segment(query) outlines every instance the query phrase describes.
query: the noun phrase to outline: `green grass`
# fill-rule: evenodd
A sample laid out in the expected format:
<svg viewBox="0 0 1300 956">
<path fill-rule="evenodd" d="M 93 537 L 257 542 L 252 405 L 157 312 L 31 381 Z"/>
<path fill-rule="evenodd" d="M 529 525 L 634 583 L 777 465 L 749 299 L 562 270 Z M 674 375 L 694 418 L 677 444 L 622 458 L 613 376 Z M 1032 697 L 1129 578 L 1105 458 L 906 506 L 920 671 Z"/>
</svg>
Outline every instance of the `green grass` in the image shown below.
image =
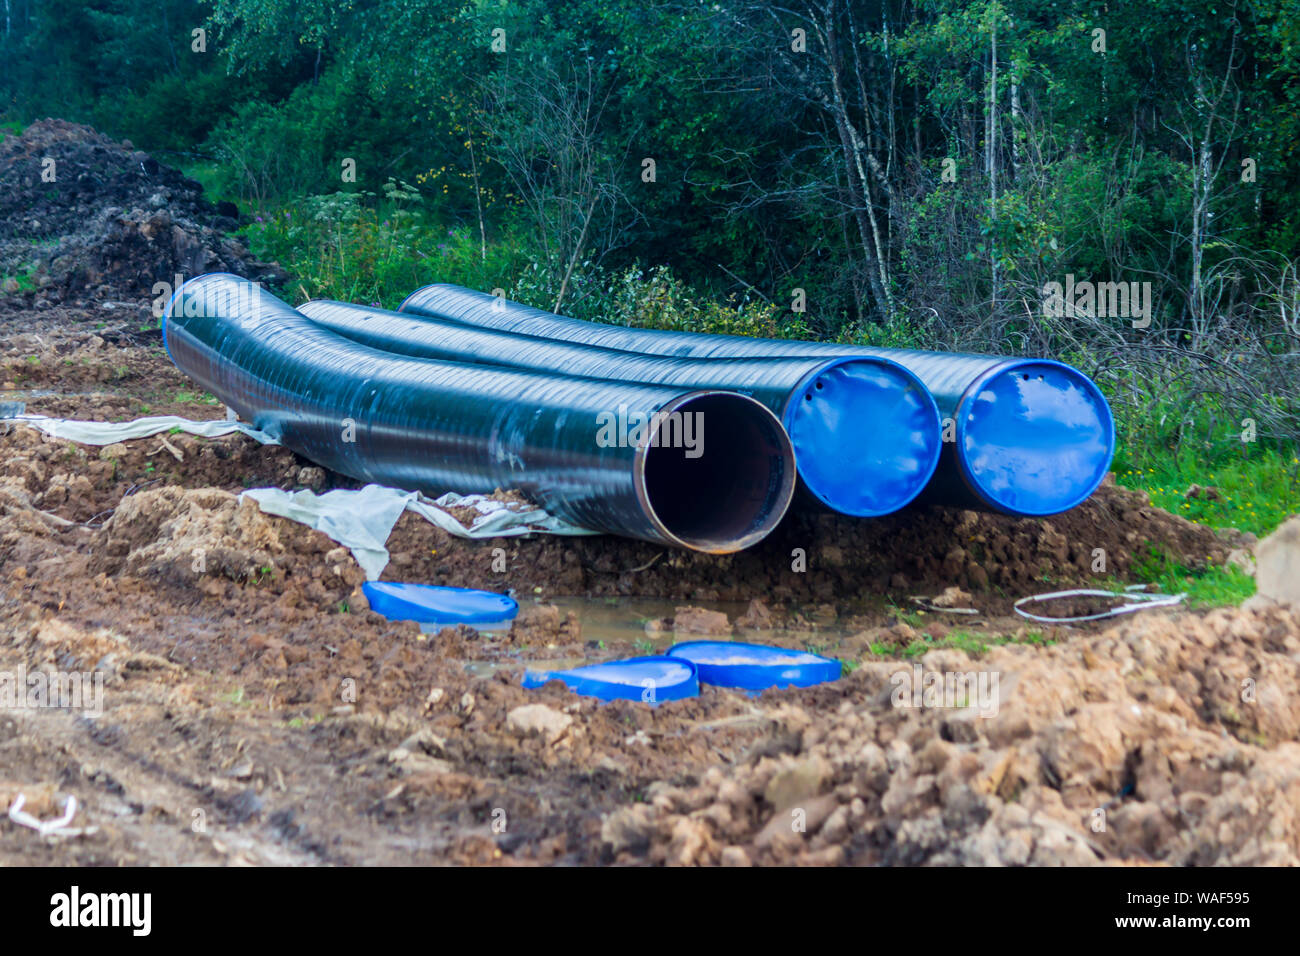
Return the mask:
<svg viewBox="0 0 1300 956">
<path fill-rule="evenodd" d="M 0 290 L 4 289 L 5 285 L 12 279 L 17 286 L 16 294 L 33 291 L 37 288 L 35 280 L 36 266 L 28 266 L 23 272 L 15 274 L 8 274 L 0 275 Z"/>
<path fill-rule="evenodd" d="M 179 170 L 187 177 L 196 181 L 203 187 L 205 198 L 214 203 L 224 200 L 236 201 L 237 197 L 228 192 L 229 171 L 217 160 L 183 160 L 176 164 Z"/>
<path fill-rule="evenodd" d="M 1147 491 L 1156 506 L 1196 523 L 1218 528 L 1232 527 L 1265 537 L 1290 515 L 1300 511 L 1300 456 L 1294 451 L 1243 444 L 1227 452 L 1205 449 L 1201 455 L 1193 453 L 1186 444 L 1181 451 L 1143 449 L 1137 454 L 1116 455 L 1116 477 L 1119 485 Z M 1202 608 L 1236 605 L 1255 593 L 1255 579 L 1238 569 L 1217 567 L 1194 569 L 1163 548 L 1149 545 L 1136 556 L 1130 574 L 1135 581 L 1151 584 L 1168 594 L 1187 593 L 1187 607 Z M 1186 494 L 1193 484 L 1214 491 L 1213 497 L 1205 493 L 1189 498 Z"/>
<path fill-rule="evenodd" d="M 244 232 L 250 250 L 260 258 L 280 263 L 295 278 L 285 294 L 296 301 L 321 297 L 394 308 L 414 289 L 433 282 L 448 282 L 487 292 L 500 288 L 514 301 L 550 309 L 558 292 L 558 279 L 543 268 L 527 228 L 508 215 L 504 225 L 490 229 L 485 242 L 476 222 L 448 223 L 430 209 L 417 186 L 390 181 L 379 195 L 363 192 L 310 196 L 292 206 L 261 210 Z M 646 270 L 634 265 L 614 274 L 586 262 L 570 276 L 562 309 L 568 315 L 641 327 L 776 337 L 804 337 L 810 333 L 802 321 L 783 316 L 775 305 L 716 300 L 687 285 L 663 265 Z"/>
<path fill-rule="evenodd" d="M 1185 604 L 1191 608 L 1205 608 L 1239 604 L 1255 593 L 1255 579 L 1235 567 L 1212 567 L 1201 570 L 1190 569 L 1162 548 L 1148 545 L 1135 559 L 1131 569 L 1132 578 L 1140 582 L 1155 585 L 1163 592 L 1168 594 L 1187 593 Z"/>
<path fill-rule="evenodd" d="M 889 611 L 896 621 L 903 623 L 915 628 L 920 628 L 926 623 L 922 611 L 911 609 L 906 609 L 895 605 L 891 605 Z"/>
<path fill-rule="evenodd" d="M 178 404 L 192 403 L 199 403 L 209 405 L 213 405 L 220 404 L 218 400 L 208 392 L 194 392 L 186 390 L 179 390 L 174 395 L 172 401 Z"/>
<path fill-rule="evenodd" d="M 991 635 L 955 627 L 939 640 L 924 634 L 904 647 L 875 643 L 870 646 L 871 653 L 879 657 L 912 659 L 922 656 L 932 650 L 951 649 L 962 651 L 972 657 L 981 657 L 993 647 L 1011 644 L 1027 644 L 1041 646 L 1049 646 L 1055 643 L 1039 631 L 1028 631 L 1015 635 Z"/>
<path fill-rule="evenodd" d="M 1116 460 L 1116 478 L 1120 485 L 1147 491 L 1154 505 L 1195 522 L 1217 527 L 1234 527 L 1264 537 L 1290 515 L 1300 511 L 1300 455 L 1274 450 L 1253 448 L 1244 456 L 1205 462 L 1188 453 L 1157 458 L 1145 454 L 1144 467 Z M 1189 499 L 1184 496 L 1193 484 L 1216 489 L 1217 497 L 1212 501 L 1205 495 Z"/>
<path fill-rule="evenodd" d="M 245 232 L 250 248 L 260 258 L 277 261 L 296 279 L 289 292 L 294 299 L 326 298 L 395 308 L 416 288 L 434 282 L 449 282 L 483 290 L 509 286 L 531 264 L 520 243 L 507 236 L 482 244 L 476 227 L 446 224 L 421 209 L 413 191 L 375 202 L 368 194 L 352 193 L 310 197 L 292 206 L 259 214 Z"/>
</svg>

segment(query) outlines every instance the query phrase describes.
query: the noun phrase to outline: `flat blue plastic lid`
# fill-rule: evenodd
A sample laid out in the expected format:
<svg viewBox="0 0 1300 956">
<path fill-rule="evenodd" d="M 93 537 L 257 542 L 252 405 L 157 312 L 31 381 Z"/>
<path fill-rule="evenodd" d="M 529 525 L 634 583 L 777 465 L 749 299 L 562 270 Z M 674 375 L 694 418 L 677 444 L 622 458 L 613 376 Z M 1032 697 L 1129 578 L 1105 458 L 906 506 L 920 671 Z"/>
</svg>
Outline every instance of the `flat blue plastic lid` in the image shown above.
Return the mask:
<svg viewBox="0 0 1300 956">
<path fill-rule="evenodd" d="M 864 517 L 880 516 L 902 509 L 922 491 L 935 471 L 942 447 L 939 411 L 930 393 L 913 373 L 888 359 L 851 358 L 829 364 L 806 378 L 785 409 L 784 422 L 794 447 L 799 473 L 808 489 L 824 504 L 841 513 Z"/>
<path fill-rule="evenodd" d="M 840 661 L 799 650 L 728 641 L 692 641 L 675 645 L 666 652 L 670 657 L 689 660 L 695 664 L 701 683 L 754 690 L 785 686 L 809 686 L 839 679 L 843 669 Z"/>
<path fill-rule="evenodd" d="M 560 680 L 575 693 L 607 700 L 626 699 L 655 704 L 665 701 L 694 697 L 699 694 L 699 682 L 695 668 L 690 661 L 662 656 L 649 656 L 608 662 L 560 671 L 526 671 L 523 680 L 524 688 L 540 687 L 552 680 Z"/>
<path fill-rule="evenodd" d="M 389 619 L 448 624 L 486 624 L 510 620 L 517 614 L 518 606 L 515 599 L 489 591 L 411 583 L 383 582 L 364 582 L 362 587 L 371 609 Z"/>
<path fill-rule="evenodd" d="M 1114 452 L 1115 438 L 1113 419 L 1105 398 L 1090 378 L 1064 364 L 1047 360 L 1029 360 L 995 370 L 976 383 L 963 399 L 957 421 L 957 440 L 966 455 L 958 456 L 964 476 L 976 494 L 996 509 L 1028 515 L 1050 515 L 1071 509 L 1087 499 L 1105 478 Z"/>
</svg>

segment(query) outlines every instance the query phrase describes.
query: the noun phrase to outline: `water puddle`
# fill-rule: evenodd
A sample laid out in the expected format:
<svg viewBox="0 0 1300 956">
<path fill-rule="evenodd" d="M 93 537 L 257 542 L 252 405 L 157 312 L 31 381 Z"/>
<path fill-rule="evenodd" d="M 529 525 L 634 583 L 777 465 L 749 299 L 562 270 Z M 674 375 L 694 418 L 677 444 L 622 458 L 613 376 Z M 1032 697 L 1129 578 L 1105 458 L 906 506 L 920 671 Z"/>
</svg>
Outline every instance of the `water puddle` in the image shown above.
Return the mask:
<svg viewBox="0 0 1300 956">
<path fill-rule="evenodd" d="M 472 676 L 486 678 L 504 670 L 561 670 L 612 659 L 661 654 L 676 643 L 698 639 L 721 640 L 731 639 L 830 654 L 843 638 L 858 630 L 836 624 L 802 628 L 749 629 L 729 635 L 705 635 L 653 628 L 646 625 L 674 618 L 676 607 L 688 605 L 726 614 L 733 623 L 747 611 L 747 602 L 718 602 L 636 597 L 596 598 L 557 596 L 546 601 L 558 607 L 562 615 L 575 614 L 581 625 L 583 653 L 558 654 L 553 657 L 511 657 L 465 662 L 465 671 Z"/>
</svg>

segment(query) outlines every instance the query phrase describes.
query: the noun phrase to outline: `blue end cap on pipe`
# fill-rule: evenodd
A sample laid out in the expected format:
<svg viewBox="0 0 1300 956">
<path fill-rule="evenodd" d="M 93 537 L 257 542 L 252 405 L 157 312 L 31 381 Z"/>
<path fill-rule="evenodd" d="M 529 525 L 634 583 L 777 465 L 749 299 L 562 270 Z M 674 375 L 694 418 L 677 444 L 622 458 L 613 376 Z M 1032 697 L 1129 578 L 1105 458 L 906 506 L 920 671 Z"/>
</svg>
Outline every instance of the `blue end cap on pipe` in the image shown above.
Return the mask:
<svg viewBox="0 0 1300 956">
<path fill-rule="evenodd" d="M 914 500 L 931 480 L 939 461 L 942 445 L 939 412 L 934 399 L 916 375 L 891 360 L 873 358 L 843 358 L 814 369 L 793 391 L 781 418 L 793 445 L 799 473 L 809 491 L 821 502 L 835 511 L 860 517 L 876 517 L 895 512 Z"/>
<path fill-rule="evenodd" d="M 1089 378 L 1066 364 L 1048 360 L 1023 360 L 1003 364 L 977 379 L 962 397 L 956 417 L 956 439 L 966 455 L 957 457 L 965 480 L 977 497 L 999 511 L 1032 516 L 1050 515 L 1069 510 L 1086 500 L 1105 478 L 1115 450 L 1114 420 L 1104 396 Z"/>
</svg>

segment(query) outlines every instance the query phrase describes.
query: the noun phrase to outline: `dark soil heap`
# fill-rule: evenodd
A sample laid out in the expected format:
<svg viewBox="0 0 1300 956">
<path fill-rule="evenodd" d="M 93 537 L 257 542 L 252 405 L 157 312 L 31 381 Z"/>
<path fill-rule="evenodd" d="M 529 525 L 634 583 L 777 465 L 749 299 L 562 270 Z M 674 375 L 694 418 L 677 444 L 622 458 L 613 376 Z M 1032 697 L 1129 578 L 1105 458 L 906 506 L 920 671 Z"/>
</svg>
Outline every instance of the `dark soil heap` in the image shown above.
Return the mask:
<svg viewBox="0 0 1300 956">
<path fill-rule="evenodd" d="M 32 124 L 21 136 L 0 140 L 0 276 L 9 276 L 7 292 L 19 291 L 21 278 L 30 280 L 40 295 L 56 303 L 83 296 L 133 298 L 152 297 L 154 284 L 214 271 L 224 271 L 272 284 L 282 279 L 276 267 L 255 260 L 240 242 L 225 235 L 238 227 L 238 210 L 228 203 L 216 207 L 204 199 L 201 185 L 132 146 L 129 141 L 117 142 L 85 126 L 49 118 Z"/>
</svg>

